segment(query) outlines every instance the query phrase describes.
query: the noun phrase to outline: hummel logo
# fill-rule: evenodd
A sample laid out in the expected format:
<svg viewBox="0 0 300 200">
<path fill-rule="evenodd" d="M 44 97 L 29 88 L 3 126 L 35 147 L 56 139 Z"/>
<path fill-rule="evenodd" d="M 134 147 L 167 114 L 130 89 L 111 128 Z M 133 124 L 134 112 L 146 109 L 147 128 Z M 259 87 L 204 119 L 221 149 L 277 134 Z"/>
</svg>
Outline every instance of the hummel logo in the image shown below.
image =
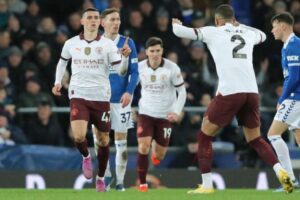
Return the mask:
<svg viewBox="0 0 300 200">
<path fill-rule="evenodd" d="M 81 52 L 81 48 L 75 48 L 75 50 L 79 51 L 80 52 Z"/>
</svg>

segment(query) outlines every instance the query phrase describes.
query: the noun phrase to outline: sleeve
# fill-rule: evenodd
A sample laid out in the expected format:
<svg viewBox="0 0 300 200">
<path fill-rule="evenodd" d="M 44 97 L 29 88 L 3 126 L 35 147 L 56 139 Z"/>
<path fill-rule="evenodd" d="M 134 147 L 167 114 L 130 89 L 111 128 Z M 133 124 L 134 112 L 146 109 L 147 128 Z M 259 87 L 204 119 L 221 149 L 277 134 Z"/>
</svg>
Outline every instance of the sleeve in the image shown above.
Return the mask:
<svg viewBox="0 0 300 200">
<path fill-rule="evenodd" d="M 68 62 L 71 57 L 71 55 L 69 49 L 69 45 L 68 40 L 64 45 L 61 54 L 61 58 L 60 58 L 56 68 L 55 81 L 54 85 L 59 84 L 61 84 L 62 79 L 64 75 Z"/>
<path fill-rule="evenodd" d="M 185 86 L 184 85 L 184 84 L 176 88 L 177 94 L 178 94 L 175 106 L 175 108 L 174 112 L 178 115 L 180 114 L 183 109 L 183 108 L 185 104 L 187 95 Z"/>
<path fill-rule="evenodd" d="M 129 45 L 132 51 L 129 57 L 129 69 L 130 79 L 126 89 L 126 92 L 133 94 L 134 91 L 138 83 L 138 75 L 139 77 L 138 70 L 138 62 L 137 53 L 134 41 L 131 38 L 129 41 Z"/>
<path fill-rule="evenodd" d="M 112 42 L 110 44 L 109 43 L 110 49 L 108 53 L 108 58 L 109 64 L 113 65 L 118 64 L 121 62 L 121 55 L 119 50 L 116 45 Z"/>
<path fill-rule="evenodd" d="M 213 40 L 216 34 L 216 29 L 217 31 L 216 27 L 210 26 L 205 26 L 207 27 L 203 27 L 198 29 L 197 30 L 199 34 L 200 36 L 201 34 L 202 40 L 205 43 L 210 43 L 211 40 Z"/>
<path fill-rule="evenodd" d="M 69 41 L 66 41 L 62 49 L 61 55 L 61 59 L 65 60 L 66 61 L 70 59 L 71 58 Z"/>
<path fill-rule="evenodd" d="M 248 26 L 244 25 L 245 24 L 240 24 L 240 27 L 247 29 L 254 32 L 255 36 L 254 37 L 255 44 L 259 44 L 265 41 L 266 39 L 266 34 L 258 29 Z"/>
<path fill-rule="evenodd" d="M 191 28 L 178 24 L 174 24 L 172 25 L 173 27 L 173 32 L 177 37 L 190 39 L 193 40 L 202 40 L 202 36 L 200 31 L 200 34 L 199 31 L 195 28 Z"/>
<path fill-rule="evenodd" d="M 287 57 L 288 76 L 285 80 L 284 82 L 282 95 L 281 96 L 279 99 L 278 103 L 280 104 L 294 92 L 300 84 L 300 59 L 299 61 L 300 53 L 298 52 L 294 52 L 296 53 L 289 54 Z"/>
<path fill-rule="evenodd" d="M 176 64 L 175 67 L 174 67 L 171 81 L 172 83 L 175 87 L 178 87 L 184 84 L 184 82 L 180 69 Z"/>
</svg>

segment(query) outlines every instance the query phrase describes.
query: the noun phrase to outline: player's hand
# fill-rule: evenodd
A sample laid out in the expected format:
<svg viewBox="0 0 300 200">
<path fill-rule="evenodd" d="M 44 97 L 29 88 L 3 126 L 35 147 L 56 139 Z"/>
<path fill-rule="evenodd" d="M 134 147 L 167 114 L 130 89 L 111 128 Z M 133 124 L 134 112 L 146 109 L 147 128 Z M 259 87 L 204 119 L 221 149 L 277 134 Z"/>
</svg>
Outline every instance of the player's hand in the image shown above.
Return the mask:
<svg viewBox="0 0 300 200">
<path fill-rule="evenodd" d="M 280 108 L 281 104 L 277 104 L 276 109 L 277 110 Z"/>
<path fill-rule="evenodd" d="M 177 122 L 178 120 L 178 115 L 176 113 L 172 112 L 170 113 L 168 113 L 167 116 L 167 120 L 171 122 Z"/>
<path fill-rule="evenodd" d="M 127 92 L 123 94 L 120 100 L 121 105 L 122 103 L 122 108 L 126 107 L 130 102 L 132 98 L 132 95 Z"/>
<path fill-rule="evenodd" d="M 179 19 L 175 18 L 172 18 L 172 24 L 177 24 L 182 25 L 182 23 Z"/>
<path fill-rule="evenodd" d="M 55 84 L 52 89 L 52 93 L 56 96 L 61 96 L 61 86 L 62 88 L 61 84 L 57 83 L 59 84 Z"/>
<path fill-rule="evenodd" d="M 122 48 L 121 47 L 121 52 L 123 56 L 128 57 L 130 55 L 131 51 L 131 50 L 128 44 L 129 37 L 126 37 L 126 39 Z"/>
</svg>

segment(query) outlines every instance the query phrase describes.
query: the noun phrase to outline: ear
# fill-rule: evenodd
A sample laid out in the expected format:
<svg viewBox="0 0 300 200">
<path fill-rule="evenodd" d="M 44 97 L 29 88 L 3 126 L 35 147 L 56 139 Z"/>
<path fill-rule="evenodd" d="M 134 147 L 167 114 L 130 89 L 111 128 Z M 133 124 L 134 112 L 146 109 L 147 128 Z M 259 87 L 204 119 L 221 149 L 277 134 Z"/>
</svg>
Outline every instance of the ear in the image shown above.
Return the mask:
<svg viewBox="0 0 300 200">
<path fill-rule="evenodd" d="M 84 19 L 80 19 L 81 26 L 82 25 L 84 25 Z"/>
</svg>

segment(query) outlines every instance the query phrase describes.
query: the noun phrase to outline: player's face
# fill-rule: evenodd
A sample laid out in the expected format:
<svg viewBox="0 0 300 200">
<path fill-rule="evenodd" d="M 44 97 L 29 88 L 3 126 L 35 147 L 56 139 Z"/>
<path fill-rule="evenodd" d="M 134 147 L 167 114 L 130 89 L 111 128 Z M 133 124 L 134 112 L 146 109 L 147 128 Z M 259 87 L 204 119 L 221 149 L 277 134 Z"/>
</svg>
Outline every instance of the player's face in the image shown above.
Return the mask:
<svg viewBox="0 0 300 200">
<path fill-rule="evenodd" d="M 107 32 L 111 34 L 118 34 L 121 22 L 119 13 L 115 12 L 113 13 L 112 13 L 108 15 L 104 18 L 102 22 L 102 26 L 104 27 L 106 33 Z"/>
<path fill-rule="evenodd" d="M 272 31 L 271 31 L 274 36 L 275 40 L 281 40 L 283 36 L 283 29 L 284 29 L 283 25 L 284 27 L 283 23 L 277 22 L 279 21 L 274 21 L 272 24 Z"/>
<path fill-rule="evenodd" d="M 82 16 L 81 23 L 83 26 L 85 31 L 86 30 L 91 32 L 98 31 L 100 23 L 100 16 L 99 12 L 95 11 L 88 11 Z"/>
<path fill-rule="evenodd" d="M 163 47 L 162 49 L 161 45 L 157 44 L 158 45 L 151 46 L 146 49 L 146 55 L 147 55 L 150 62 L 160 62 L 162 58 L 163 52 Z"/>
</svg>

